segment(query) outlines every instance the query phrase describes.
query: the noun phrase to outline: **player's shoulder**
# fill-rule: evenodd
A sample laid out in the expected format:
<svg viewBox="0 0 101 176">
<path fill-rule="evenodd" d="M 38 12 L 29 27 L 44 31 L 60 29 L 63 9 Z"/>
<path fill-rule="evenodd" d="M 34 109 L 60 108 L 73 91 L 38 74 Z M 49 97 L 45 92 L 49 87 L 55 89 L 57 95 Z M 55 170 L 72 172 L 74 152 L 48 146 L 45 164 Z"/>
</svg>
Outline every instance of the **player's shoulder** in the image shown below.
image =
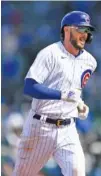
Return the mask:
<svg viewBox="0 0 101 176">
<path fill-rule="evenodd" d="M 49 64 L 54 67 L 57 59 L 57 57 L 55 57 L 56 53 L 59 53 L 56 51 L 56 47 L 57 45 L 58 44 L 54 43 L 52 44 L 51 44 L 45 47 L 38 52 L 35 60 L 39 61 L 40 60 L 44 62 Z"/>
<path fill-rule="evenodd" d="M 47 54 L 52 53 L 56 52 L 57 48 L 58 49 L 59 42 L 55 42 L 45 47 L 39 51 L 40 54 L 44 53 L 46 54 L 49 53 Z"/>
<path fill-rule="evenodd" d="M 95 58 L 91 53 L 86 50 L 85 49 L 83 55 L 84 53 L 84 57 L 87 63 L 91 65 L 94 69 L 94 71 L 97 66 L 97 62 Z"/>
</svg>

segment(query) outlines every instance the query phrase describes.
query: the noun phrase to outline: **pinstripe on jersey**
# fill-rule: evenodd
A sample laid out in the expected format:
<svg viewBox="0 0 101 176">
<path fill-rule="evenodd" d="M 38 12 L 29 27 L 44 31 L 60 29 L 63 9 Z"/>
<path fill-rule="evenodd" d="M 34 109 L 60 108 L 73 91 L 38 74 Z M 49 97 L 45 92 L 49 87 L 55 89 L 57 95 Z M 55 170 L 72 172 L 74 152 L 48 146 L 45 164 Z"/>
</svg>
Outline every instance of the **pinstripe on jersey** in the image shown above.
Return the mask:
<svg viewBox="0 0 101 176">
<path fill-rule="evenodd" d="M 50 100 L 38 100 L 33 98 L 32 105 L 31 109 L 24 125 L 21 141 L 19 147 L 17 160 L 13 174 L 13 176 L 35 176 L 38 172 L 44 165 L 50 157 L 52 155 L 59 165 L 64 176 L 85 176 L 85 161 L 84 156 L 77 131 L 76 132 L 75 124 L 73 118 L 71 118 L 71 124 L 68 126 L 61 126 L 58 128 L 54 125 L 45 123 L 45 118 L 63 118 L 78 117 L 78 111 L 77 113 L 76 103 L 70 103 L 59 100 L 52 101 Z M 95 60 L 91 54 L 84 50 L 79 56 L 75 57 L 71 54 L 67 52 L 61 42 L 58 42 L 51 45 L 40 51 L 31 67 L 27 73 L 26 78 L 31 78 L 35 80 L 40 83 L 44 83 L 47 87 L 60 90 L 61 91 L 65 91 L 71 88 L 77 88 L 81 89 L 86 83 L 91 74 L 95 69 L 97 64 Z M 33 119 L 34 113 L 41 114 L 41 120 Z"/>
<path fill-rule="evenodd" d="M 58 42 L 51 45 L 50 45 L 39 52 L 26 77 L 27 78 L 31 78 L 36 80 L 37 82 L 42 83 L 50 88 L 56 89 L 60 90 L 65 91 L 71 88 L 82 88 L 82 76 L 86 71 L 87 70 L 91 70 L 92 73 L 95 69 L 97 64 L 96 61 L 92 55 L 85 50 L 78 56 L 76 57 L 71 54 L 65 50 L 65 49 L 61 42 Z M 47 114 L 52 117 L 54 114 L 54 118 L 57 118 L 57 115 L 62 117 L 63 118 L 72 116 L 77 117 L 78 115 L 76 107 L 76 103 L 72 103 L 64 102 L 61 100 L 48 100 L 37 100 L 33 98 L 32 104 L 32 108 L 36 113 L 41 114 Z"/>
</svg>

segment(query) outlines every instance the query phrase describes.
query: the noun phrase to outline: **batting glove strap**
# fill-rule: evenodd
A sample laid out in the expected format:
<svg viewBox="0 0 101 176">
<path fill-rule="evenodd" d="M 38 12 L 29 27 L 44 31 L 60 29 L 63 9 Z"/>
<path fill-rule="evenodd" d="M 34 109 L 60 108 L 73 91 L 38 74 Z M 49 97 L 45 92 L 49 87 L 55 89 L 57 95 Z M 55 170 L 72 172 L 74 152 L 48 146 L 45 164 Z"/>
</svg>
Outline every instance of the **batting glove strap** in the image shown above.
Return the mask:
<svg viewBox="0 0 101 176">
<path fill-rule="evenodd" d="M 71 90 L 67 92 L 67 91 L 62 92 L 61 94 L 61 98 L 63 101 L 72 102 L 79 102 L 79 101 L 81 98 L 80 99 L 81 95 L 81 90 L 75 89 L 71 89 Z"/>
</svg>

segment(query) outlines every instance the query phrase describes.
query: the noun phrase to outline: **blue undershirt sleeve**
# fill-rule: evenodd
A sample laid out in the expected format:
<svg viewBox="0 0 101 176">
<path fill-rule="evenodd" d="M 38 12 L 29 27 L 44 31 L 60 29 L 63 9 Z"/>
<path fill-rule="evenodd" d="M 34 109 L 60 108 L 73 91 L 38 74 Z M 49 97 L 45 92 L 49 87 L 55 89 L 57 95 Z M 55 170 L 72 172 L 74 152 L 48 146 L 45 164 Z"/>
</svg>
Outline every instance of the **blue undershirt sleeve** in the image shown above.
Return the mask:
<svg viewBox="0 0 101 176">
<path fill-rule="evenodd" d="M 36 80 L 30 78 L 26 78 L 25 80 L 24 89 L 24 94 L 25 94 L 37 99 L 41 99 L 46 100 L 46 99 L 51 100 L 60 100 L 61 98 L 61 91 L 53 89 L 47 87 L 43 84 L 38 83 Z"/>
</svg>

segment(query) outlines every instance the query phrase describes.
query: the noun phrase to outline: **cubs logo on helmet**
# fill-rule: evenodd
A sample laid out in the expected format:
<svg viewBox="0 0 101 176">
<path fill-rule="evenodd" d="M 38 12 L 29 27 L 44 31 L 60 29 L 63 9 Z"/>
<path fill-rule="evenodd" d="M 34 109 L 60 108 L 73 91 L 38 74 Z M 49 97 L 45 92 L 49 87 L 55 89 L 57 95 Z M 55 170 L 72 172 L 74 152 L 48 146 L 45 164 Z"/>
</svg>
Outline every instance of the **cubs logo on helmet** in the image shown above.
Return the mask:
<svg viewBox="0 0 101 176">
<path fill-rule="evenodd" d="M 61 33 L 63 33 L 63 30 L 64 26 L 73 26 L 71 25 L 78 26 L 84 26 L 89 28 L 90 29 L 90 33 L 88 33 L 88 37 L 86 41 L 86 43 L 91 43 L 91 42 L 93 38 L 92 30 L 93 31 L 95 31 L 95 27 L 91 25 L 90 21 L 90 17 L 87 13 L 80 11 L 73 11 L 71 12 L 66 14 L 63 18 L 61 22 Z"/>
</svg>

